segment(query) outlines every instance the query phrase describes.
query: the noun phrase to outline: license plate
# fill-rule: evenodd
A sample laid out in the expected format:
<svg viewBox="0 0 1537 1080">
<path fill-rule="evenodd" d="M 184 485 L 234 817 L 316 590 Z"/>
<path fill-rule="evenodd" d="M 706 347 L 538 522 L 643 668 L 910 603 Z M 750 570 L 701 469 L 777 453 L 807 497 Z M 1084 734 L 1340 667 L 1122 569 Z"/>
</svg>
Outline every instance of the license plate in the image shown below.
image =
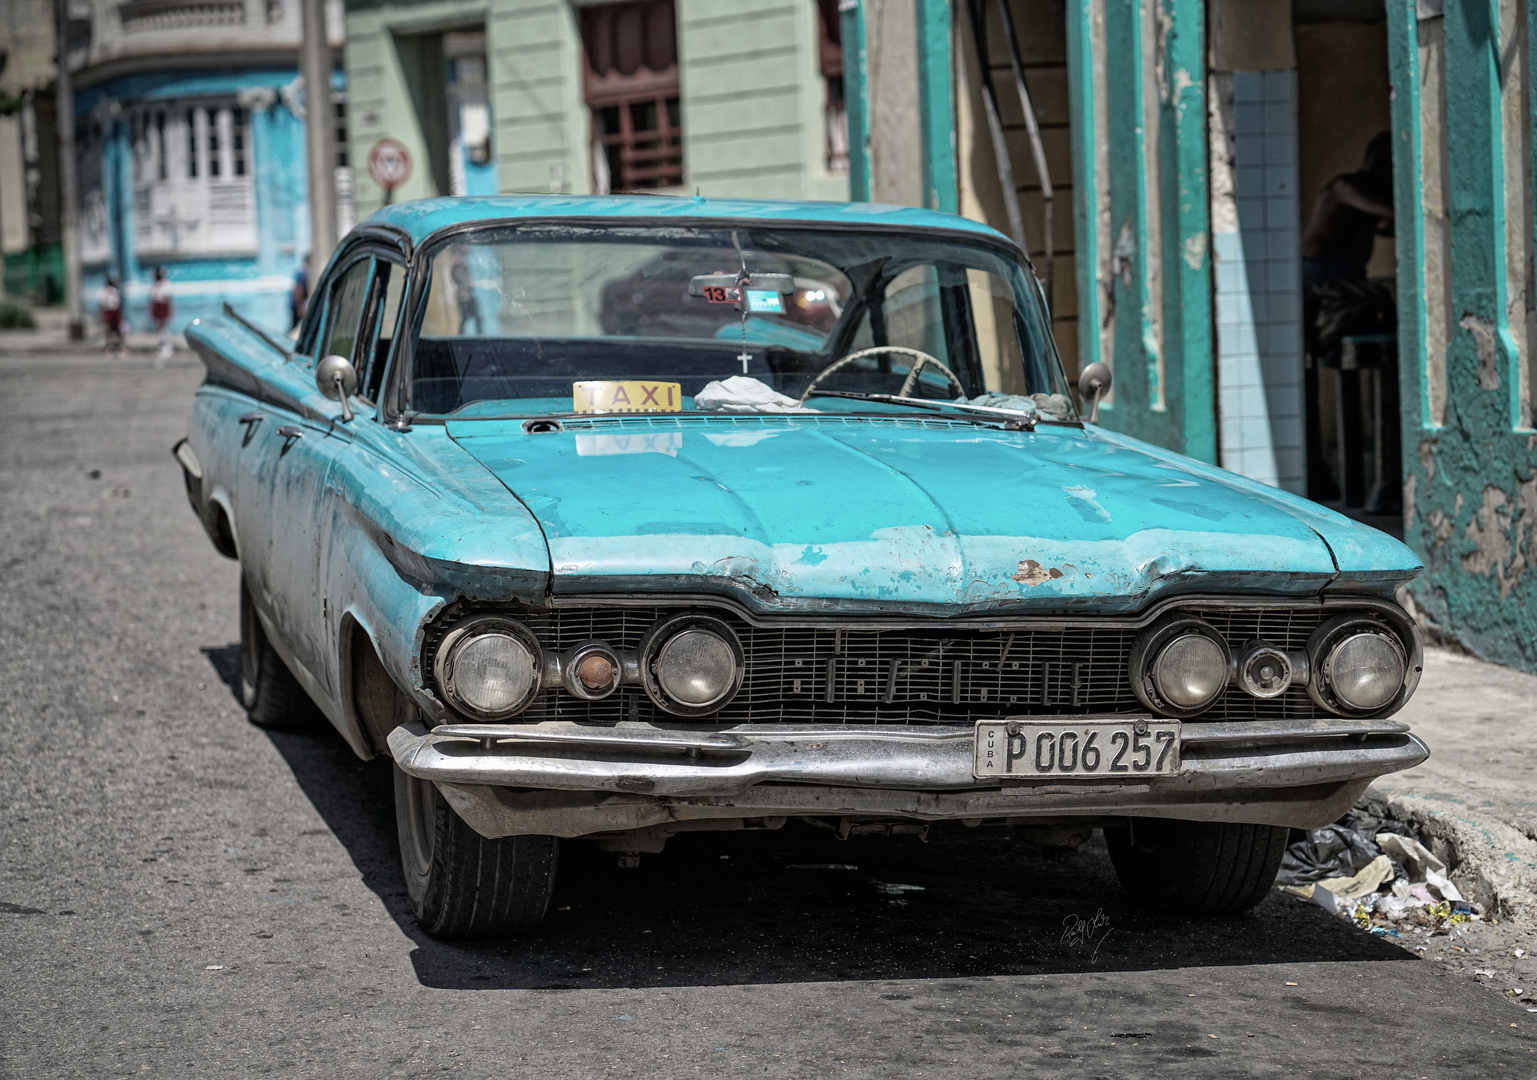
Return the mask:
<svg viewBox="0 0 1537 1080">
<path fill-rule="evenodd" d="M 1171 775 L 1180 772 L 1180 722 L 1164 720 L 1073 720 L 1060 718 L 977 722 L 976 727 L 974 773 L 978 778 L 1018 778 L 1071 777 L 1122 778 Z"/>
</svg>

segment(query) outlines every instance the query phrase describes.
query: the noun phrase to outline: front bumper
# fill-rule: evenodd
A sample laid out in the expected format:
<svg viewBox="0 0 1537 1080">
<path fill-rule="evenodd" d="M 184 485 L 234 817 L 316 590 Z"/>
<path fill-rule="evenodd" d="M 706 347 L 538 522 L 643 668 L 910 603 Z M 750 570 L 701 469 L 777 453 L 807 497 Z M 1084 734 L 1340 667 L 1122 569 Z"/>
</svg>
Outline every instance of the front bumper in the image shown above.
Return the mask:
<svg viewBox="0 0 1537 1080">
<path fill-rule="evenodd" d="M 1413 767 L 1429 757 L 1425 745 L 1398 721 L 1303 720 L 1184 724 L 1181 739 L 1181 770 L 1177 775 L 1112 782 L 1096 779 L 981 781 L 972 775 L 974 729 L 970 726 L 751 726 L 701 732 L 627 723 L 602 728 L 568 723 L 443 725 L 428 731 L 418 723 L 397 727 L 388 738 L 392 756 L 404 772 L 433 782 L 466 821 L 487 837 L 528 833 L 570 836 L 654 828 L 672 823 L 794 815 L 891 817 L 917 820 L 1147 816 L 1315 827 L 1338 818 L 1377 776 Z"/>
</svg>

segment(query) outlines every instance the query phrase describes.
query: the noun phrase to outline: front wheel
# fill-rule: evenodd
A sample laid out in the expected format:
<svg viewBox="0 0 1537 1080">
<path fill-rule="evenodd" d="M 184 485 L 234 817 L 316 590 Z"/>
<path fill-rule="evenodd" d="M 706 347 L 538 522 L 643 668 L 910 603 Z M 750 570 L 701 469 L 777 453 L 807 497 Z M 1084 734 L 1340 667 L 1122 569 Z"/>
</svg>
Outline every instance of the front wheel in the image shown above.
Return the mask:
<svg viewBox="0 0 1537 1080">
<path fill-rule="evenodd" d="M 1231 915 L 1251 909 L 1263 899 L 1273 885 L 1290 833 L 1286 827 L 1248 824 L 1137 818 L 1124 827 L 1104 829 L 1111 860 L 1123 887 L 1140 906 L 1182 915 Z"/>
<path fill-rule="evenodd" d="M 242 579 L 240 594 L 240 699 L 252 723 L 264 728 L 300 727 L 315 723 L 320 717 L 319 711 L 272 646 L 262 626 L 248 587 Z"/>
<path fill-rule="evenodd" d="M 421 926 L 431 935 L 447 938 L 504 937 L 531 932 L 544 920 L 553 889 L 558 861 L 558 837 L 527 835 L 488 839 L 476 832 L 454 812 L 431 782 L 405 774 L 397 765 L 394 769 L 395 806 L 403 874 L 411 904 Z"/>
</svg>

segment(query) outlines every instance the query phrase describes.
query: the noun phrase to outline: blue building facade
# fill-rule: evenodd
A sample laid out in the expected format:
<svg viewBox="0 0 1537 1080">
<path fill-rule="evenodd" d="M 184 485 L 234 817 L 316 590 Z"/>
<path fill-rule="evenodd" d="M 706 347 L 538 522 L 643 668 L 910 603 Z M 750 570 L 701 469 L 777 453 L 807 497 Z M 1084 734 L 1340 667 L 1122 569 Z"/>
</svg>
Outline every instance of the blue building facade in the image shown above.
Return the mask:
<svg viewBox="0 0 1537 1080">
<path fill-rule="evenodd" d="M 141 73 L 107 81 L 79 93 L 76 108 L 80 163 L 82 260 L 88 304 L 109 274 L 122 285 L 130 325 L 148 325 L 148 289 L 157 265 L 167 269 L 174 299 L 174 327 L 217 312 L 226 301 L 249 317 L 279 328 L 289 326 L 290 289 L 310 250 L 304 130 L 305 97 L 295 69 L 269 69 L 224 73 L 202 71 Z M 337 75 L 332 96 L 341 94 L 342 79 Z"/>
</svg>

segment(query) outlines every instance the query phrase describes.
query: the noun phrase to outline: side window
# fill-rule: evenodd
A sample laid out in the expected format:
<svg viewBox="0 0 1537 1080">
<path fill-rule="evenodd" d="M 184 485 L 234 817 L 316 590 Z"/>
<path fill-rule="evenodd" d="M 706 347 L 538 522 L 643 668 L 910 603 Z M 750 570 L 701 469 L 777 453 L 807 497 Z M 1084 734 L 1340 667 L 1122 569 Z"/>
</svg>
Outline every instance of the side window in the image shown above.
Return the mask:
<svg viewBox="0 0 1537 1080">
<path fill-rule="evenodd" d="M 373 263 L 371 259 L 365 257 L 348 268 L 332 285 L 327 300 L 326 320 L 322 348 L 318 351 L 317 358 L 335 354 L 345 357 L 357 365 L 360 358 L 355 355 Z"/>
<path fill-rule="evenodd" d="M 376 401 L 397 329 L 406 276 L 404 267 L 379 259 L 375 261 L 376 281 L 373 292 L 373 316 L 369 318 L 365 333 L 373 336 L 373 345 L 363 344 L 365 353 L 359 366 L 359 395 L 371 403 Z"/>
</svg>

